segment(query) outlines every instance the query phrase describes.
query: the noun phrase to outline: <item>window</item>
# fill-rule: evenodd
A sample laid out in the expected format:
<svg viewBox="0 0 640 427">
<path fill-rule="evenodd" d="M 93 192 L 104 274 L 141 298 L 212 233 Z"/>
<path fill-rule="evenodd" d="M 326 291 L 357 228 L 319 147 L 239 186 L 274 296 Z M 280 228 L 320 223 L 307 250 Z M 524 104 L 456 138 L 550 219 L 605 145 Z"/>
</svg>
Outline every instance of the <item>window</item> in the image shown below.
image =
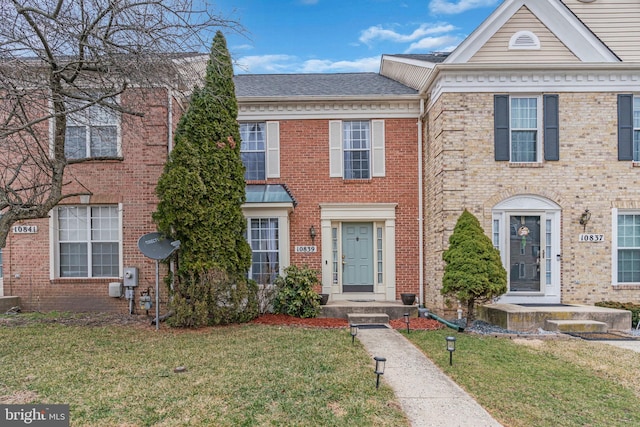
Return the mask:
<svg viewBox="0 0 640 427">
<path fill-rule="evenodd" d="M 558 95 L 527 96 L 494 95 L 494 117 L 495 161 L 510 161 L 516 163 L 526 163 L 541 162 L 543 158 L 547 161 L 559 161 L 559 128 Z"/>
<path fill-rule="evenodd" d="M 68 207 L 59 207 L 57 211 L 59 270 L 59 277 L 120 277 L 120 218 L 117 206 L 70 206 Z"/>
<path fill-rule="evenodd" d="M 279 122 L 246 122 L 240 124 L 241 146 L 241 158 L 245 168 L 245 180 L 265 180 L 268 178 L 279 178 L 280 174 L 279 151 Z"/>
<path fill-rule="evenodd" d="M 250 218 L 249 223 L 250 244 L 252 251 L 252 264 L 249 277 L 261 285 L 272 284 L 279 273 L 280 267 L 279 233 L 278 218 Z"/>
<path fill-rule="evenodd" d="M 626 213 L 617 215 L 617 283 L 640 283 L 640 214 L 634 213 Z"/>
<path fill-rule="evenodd" d="M 510 97 L 511 129 L 511 161 L 516 162 L 536 162 L 538 158 L 538 144 L 539 140 L 538 117 L 538 98 L 520 98 Z"/>
<path fill-rule="evenodd" d="M 262 180 L 266 179 L 266 169 L 265 124 L 257 121 L 252 123 L 240 123 L 241 145 L 241 155 L 242 161 L 245 167 L 245 180 Z"/>
<path fill-rule="evenodd" d="M 65 144 L 65 156 L 69 159 L 77 159 L 103 157 L 119 157 L 118 141 L 119 127 L 119 113 L 100 105 L 93 105 L 68 115 Z M 68 102 L 68 108 L 72 109 L 81 105 L 77 102 Z"/>
<path fill-rule="evenodd" d="M 385 129 L 383 120 L 373 120 L 369 121 L 329 121 L 330 171 L 330 177 L 340 177 L 347 180 L 366 179 L 385 176 Z"/>
<path fill-rule="evenodd" d="M 370 179 L 370 123 L 367 121 L 349 121 L 343 123 L 343 135 L 344 175 L 345 179 Z"/>
</svg>

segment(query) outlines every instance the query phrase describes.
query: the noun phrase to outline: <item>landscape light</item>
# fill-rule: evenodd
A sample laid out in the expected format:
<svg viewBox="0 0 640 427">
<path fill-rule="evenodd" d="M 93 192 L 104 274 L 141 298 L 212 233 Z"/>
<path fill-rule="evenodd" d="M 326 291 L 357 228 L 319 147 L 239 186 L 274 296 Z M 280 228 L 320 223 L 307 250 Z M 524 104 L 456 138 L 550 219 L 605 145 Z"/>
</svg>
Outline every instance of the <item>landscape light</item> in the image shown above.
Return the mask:
<svg viewBox="0 0 640 427">
<path fill-rule="evenodd" d="M 376 362 L 375 369 L 375 373 L 377 377 L 376 384 L 376 390 L 379 386 L 379 382 L 380 376 L 384 374 L 386 359 L 387 358 L 376 356 L 375 355 L 374 359 Z"/>
</svg>

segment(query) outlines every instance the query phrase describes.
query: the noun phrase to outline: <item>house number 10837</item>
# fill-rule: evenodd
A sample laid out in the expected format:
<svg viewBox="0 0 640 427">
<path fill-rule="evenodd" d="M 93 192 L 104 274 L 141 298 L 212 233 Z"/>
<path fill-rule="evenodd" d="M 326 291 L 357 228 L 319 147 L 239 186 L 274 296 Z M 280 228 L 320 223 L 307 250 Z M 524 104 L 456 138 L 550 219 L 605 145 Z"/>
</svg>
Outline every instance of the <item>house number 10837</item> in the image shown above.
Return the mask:
<svg viewBox="0 0 640 427">
<path fill-rule="evenodd" d="M 600 242 L 604 241 L 604 235 L 602 234 L 580 234 L 579 237 L 579 241 L 582 242 Z"/>
</svg>

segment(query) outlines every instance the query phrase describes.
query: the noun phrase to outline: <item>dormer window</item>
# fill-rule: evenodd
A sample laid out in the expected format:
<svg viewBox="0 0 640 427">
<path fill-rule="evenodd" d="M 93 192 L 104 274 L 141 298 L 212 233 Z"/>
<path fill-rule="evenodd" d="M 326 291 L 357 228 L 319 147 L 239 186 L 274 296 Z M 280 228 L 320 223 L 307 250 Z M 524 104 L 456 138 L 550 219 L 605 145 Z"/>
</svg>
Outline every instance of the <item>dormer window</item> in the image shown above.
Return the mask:
<svg viewBox="0 0 640 427">
<path fill-rule="evenodd" d="M 540 50 L 540 42 L 538 37 L 533 33 L 529 31 L 519 31 L 512 36 L 509 42 L 509 49 L 514 50 Z"/>
</svg>

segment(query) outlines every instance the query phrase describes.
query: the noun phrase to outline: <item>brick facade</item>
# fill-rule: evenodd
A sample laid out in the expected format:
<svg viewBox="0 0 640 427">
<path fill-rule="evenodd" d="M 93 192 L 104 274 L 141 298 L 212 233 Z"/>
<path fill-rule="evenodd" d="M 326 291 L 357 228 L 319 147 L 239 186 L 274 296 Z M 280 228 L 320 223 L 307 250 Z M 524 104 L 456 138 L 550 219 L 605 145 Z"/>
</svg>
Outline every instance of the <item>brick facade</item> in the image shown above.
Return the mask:
<svg viewBox="0 0 640 427">
<path fill-rule="evenodd" d="M 155 263 L 141 254 L 137 247 L 139 236 L 157 230 L 150 217 L 156 206 L 155 185 L 163 169 L 168 150 L 169 124 L 176 123 L 179 103 L 174 103 L 175 116 L 170 121 L 167 115 L 168 95 L 165 89 L 130 92 L 122 96 L 122 104 L 140 108 L 139 100 L 144 99 L 143 109 L 144 117 L 125 117 L 122 121 L 122 160 L 93 161 L 68 166 L 66 173 L 68 178 L 66 192 L 86 191 L 83 186 L 91 192 L 89 205 L 112 204 L 122 204 L 123 267 L 133 266 L 138 267 L 140 281 L 137 294 L 143 289 L 155 287 Z M 38 226 L 38 234 L 9 234 L 6 246 L 3 250 L 4 295 L 19 296 L 22 309 L 32 311 L 66 310 L 77 311 L 103 311 L 128 312 L 128 302 L 123 298 L 109 298 L 108 293 L 108 282 L 122 281 L 122 278 L 60 278 L 50 279 L 50 219 L 42 219 L 21 223 Z M 79 196 L 64 200 L 62 204 L 81 205 Z"/>
<path fill-rule="evenodd" d="M 536 195 L 555 202 L 561 209 L 560 234 L 560 269 L 561 299 L 563 303 L 593 304 L 605 300 L 632 301 L 638 299 L 638 285 L 616 285 L 612 283 L 612 263 L 613 209 L 638 209 L 638 170 L 632 162 L 617 160 L 617 92 L 577 92 L 559 93 L 560 143 L 560 160 L 529 164 L 518 164 L 494 160 L 494 114 L 493 93 L 445 93 L 430 107 L 425 134 L 425 243 L 426 249 L 425 274 L 427 305 L 439 311 L 448 307 L 440 293 L 443 270 L 442 252 L 448 247 L 448 239 L 462 210 L 467 209 L 477 217 L 490 238 L 492 230 L 492 211 L 497 204 L 514 196 Z M 596 243 L 578 242 L 578 235 L 585 232 L 604 234 L 604 241 Z M 592 213 L 586 228 L 579 224 L 579 218 L 586 208 Z"/>
</svg>

